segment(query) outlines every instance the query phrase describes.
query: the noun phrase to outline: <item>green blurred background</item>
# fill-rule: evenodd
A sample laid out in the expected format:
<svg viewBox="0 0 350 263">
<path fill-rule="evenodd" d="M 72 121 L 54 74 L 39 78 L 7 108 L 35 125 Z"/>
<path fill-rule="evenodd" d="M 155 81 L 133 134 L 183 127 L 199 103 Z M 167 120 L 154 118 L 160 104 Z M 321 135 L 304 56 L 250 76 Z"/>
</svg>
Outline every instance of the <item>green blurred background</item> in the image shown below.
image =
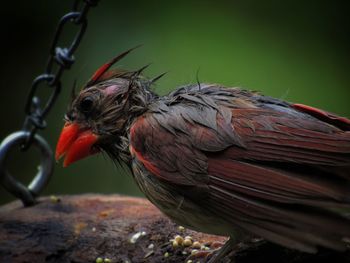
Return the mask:
<svg viewBox="0 0 350 263">
<path fill-rule="evenodd" d="M 48 127 L 42 134 L 54 148 L 63 123 L 62 119 L 67 105 L 72 84 L 75 78 L 81 86 L 100 65 L 122 51 L 139 44 L 145 44 L 121 62 L 120 66 L 130 69 L 136 69 L 148 63 L 154 62 L 145 75 L 151 77 L 166 71 L 170 72 L 159 81 L 156 90 L 163 95 L 180 85 L 196 82 L 196 73 L 199 68 L 199 81 L 220 83 L 230 86 L 237 86 L 260 91 L 267 95 L 316 106 L 349 117 L 350 113 L 349 34 L 350 17 L 348 8 L 337 1 L 152 1 L 115 1 L 101 0 L 98 6 L 89 12 L 89 25 L 82 42 L 76 53 L 76 62 L 70 71 L 63 75 L 63 91 L 47 119 Z M 32 79 L 43 71 L 52 37 L 59 18 L 71 8 L 72 1 L 65 0 L 15 1 L 5 3 L 1 9 L 1 68 L 0 139 L 10 133 L 21 128 L 24 116 L 24 104 Z M 75 194 L 89 192 L 141 195 L 131 178 L 128 171 L 116 168 L 112 163 L 101 156 L 94 156 L 63 169 L 60 163 L 56 165 L 54 175 L 43 194 Z M 22 182 L 28 183 L 35 173 L 39 155 L 32 149 L 27 153 L 13 152 L 8 161 L 9 170 Z M 0 204 L 14 199 L 0 187 Z M 66 44 L 75 30 L 73 26 L 63 34 L 68 38 L 61 43 Z M 50 90 L 45 88 L 40 94 L 46 97 Z"/>
</svg>

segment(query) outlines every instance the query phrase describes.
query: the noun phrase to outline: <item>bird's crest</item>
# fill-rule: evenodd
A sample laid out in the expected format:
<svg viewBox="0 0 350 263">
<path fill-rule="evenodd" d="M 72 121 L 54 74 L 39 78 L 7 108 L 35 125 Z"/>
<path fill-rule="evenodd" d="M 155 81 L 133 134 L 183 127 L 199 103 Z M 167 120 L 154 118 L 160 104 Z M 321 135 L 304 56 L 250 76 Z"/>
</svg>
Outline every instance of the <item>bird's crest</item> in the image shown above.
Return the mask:
<svg viewBox="0 0 350 263">
<path fill-rule="evenodd" d="M 128 88 L 124 95 L 127 100 L 133 89 L 139 87 L 139 85 L 135 85 L 135 81 L 136 82 L 142 79 L 143 83 L 143 88 L 149 90 L 149 87 L 166 74 L 167 72 L 161 74 L 153 78 L 146 81 L 146 80 L 140 77 L 143 71 L 149 67 L 152 64 L 150 63 L 144 66 L 139 69 L 132 71 L 130 71 L 118 68 L 114 69 L 110 69 L 113 65 L 119 61 L 135 49 L 142 45 L 137 46 L 125 51 L 114 58 L 108 62 L 99 67 L 87 83 L 83 89 L 85 89 L 103 81 L 105 81 L 114 78 L 124 78 L 129 80 Z"/>
<path fill-rule="evenodd" d="M 118 69 L 108 71 L 110 68 L 112 66 L 123 58 L 136 48 L 140 47 L 140 45 L 135 47 L 134 47 L 118 55 L 114 58 L 108 62 L 99 67 L 88 82 L 86 86 L 90 86 L 95 84 L 99 82 L 110 78 L 115 76 L 119 76 L 130 72 Z"/>
</svg>

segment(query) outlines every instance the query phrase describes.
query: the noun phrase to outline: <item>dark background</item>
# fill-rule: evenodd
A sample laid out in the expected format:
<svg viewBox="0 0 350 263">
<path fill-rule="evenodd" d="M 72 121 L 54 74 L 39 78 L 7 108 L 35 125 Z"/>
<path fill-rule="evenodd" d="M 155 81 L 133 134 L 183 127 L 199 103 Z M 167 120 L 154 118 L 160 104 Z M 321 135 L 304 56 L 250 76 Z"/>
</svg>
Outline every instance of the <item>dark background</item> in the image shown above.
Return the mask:
<svg viewBox="0 0 350 263">
<path fill-rule="evenodd" d="M 114 1 L 102 0 L 88 15 L 89 25 L 82 42 L 76 53 L 76 62 L 73 67 L 63 78 L 63 91 L 47 119 L 48 127 L 42 134 L 54 148 L 63 123 L 62 119 L 67 105 L 72 84 L 75 78 L 81 86 L 100 65 L 122 51 L 139 44 L 145 44 L 118 64 L 127 69 L 136 69 L 152 61 L 154 63 L 145 74 L 151 77 L 166 71 L 170 72 L 158 82 L 157 91 L 164 94 L 180 85 L 196 82 L 196 73 L 199 68 L 199 81 L 220 83 L 230 86 L 237 86 L 260 91 L 264 94 L 314 106 L 345 116 L 350 117 L 350 100 L 349 8 L 335 1 L 145 1 Z M 1 48 L 0 139 L 10 133 L 21 128 L 24 116 L 24 105 L 32 79 L 43 71 L 52 37 L 59 18 L 71 8 L 72 1 L 65 0 L 17 1 L 1 3 Z M 100 156 L 94 156 L 63 169 L 59 163 L 55 168 L 55 174 L 43 194 L 73 194 L 89 192 L 141 195 L 127 171 L 117 168 L 109 161 Z M 28 153 L 13 152 L 8 161 L 9 170 L 23 182 L 28 183 L 35 173 L 38 160 L 37 152 L 31 149 Z M 0 187 L 0 204 L 14 199 Z M 71 38 L 75 28 L 71 26 L 65 33 L 66 39 L 62 44 Z M 45 88 L 41 95 L 49 95 L 49 90 Z"/>
</svg>

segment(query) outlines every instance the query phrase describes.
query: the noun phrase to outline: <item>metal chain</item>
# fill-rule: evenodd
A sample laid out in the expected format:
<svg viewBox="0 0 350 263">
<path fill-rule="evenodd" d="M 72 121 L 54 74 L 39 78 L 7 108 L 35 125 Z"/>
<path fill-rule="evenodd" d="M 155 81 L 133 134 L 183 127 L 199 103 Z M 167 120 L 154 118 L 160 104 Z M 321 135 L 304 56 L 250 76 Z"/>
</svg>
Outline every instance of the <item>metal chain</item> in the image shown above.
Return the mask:
<svg viewBox="0 0 350 263">
<path fill-rule="evenodd" d="M 21 200 L 25 206 L 27 206 L 35 204 L 35 199 L 47 184 L 53 172 L 54 160 L 52 150 L 45 140 L 36 131 L 45 129 L 47 125 L 45 118 L 55 102 L 61 90 L 61 77 L 64 71 L 69 69 L 75 61 L 73 54 L 79 45 L 87 26 L 87 14 L 90 8 L 96 6 L 99 0 L 83 0 L 83 6 L 78 10 L 81 0 L 75 0 L 72 11 L 63 16 L 60 20 L 51 45 L 48 61 L 44 73 L 36 77 L 33 81 L 27 100 L 25 107 L 26 117 L 21 131 L 15 132 L 6 137 L 2 142 L 0 146 L 0 182 L 4 187 L 8 191 Z M 27 150 L 32 144 L 40 149 L 41 157 L 41 162 L 38 172 L 28 187 L 15 180 L 7 170 L 5 166 L 5 162 L 9 152 L 12 148 L 20 146 L 23 151 Z M 62 47 L 58 46 L 64 28 L 67 23 L 72 23 L 80 27 L 68 47 Z M 37 95 L 37 91 L 41 85 L 51 89 L 51 94 L 43 107 L 41 107 L 40 99 Z M 54 70 L 55 65 L 57 69 Z"/>
</svg>

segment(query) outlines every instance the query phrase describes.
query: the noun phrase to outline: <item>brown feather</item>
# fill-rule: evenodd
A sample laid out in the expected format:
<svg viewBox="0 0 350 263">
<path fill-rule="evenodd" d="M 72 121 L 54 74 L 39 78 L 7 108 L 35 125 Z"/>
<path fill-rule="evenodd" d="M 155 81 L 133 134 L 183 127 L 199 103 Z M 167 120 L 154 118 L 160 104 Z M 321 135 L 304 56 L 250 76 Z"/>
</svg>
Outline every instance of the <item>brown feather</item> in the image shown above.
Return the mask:
<svg viewBox="0 0 350 263">
<path fill-rule="evenodd" d="M 195 93 L 178 94 L 167 108 L 143 115 L 143 121 L 136 120 L 132 126 L 130 141 L 132 146 L 142 151 L 143 156 L 158 169 L 153 175 L 159 179 L 160 184 L 178 186 L 178 191 L 197 203 L 203 197 L 187 194 L 179 189 L 184 186 L 201 187 L 207 186 L 205 208 L 212 213 L 252 233 L 286 246 L 309 252 L 315 252 L 318 245 L 339 250 L 345 249 L 342 238 L 350 235 L 350 221 L 340 215 L 338 208 L 350 208 L 349 187 L 350 175 L 350 134 L 328 123 L 292 109 L 286 104 L 237 90 L 216 89 L 211 86 L 205 86 L 200 91 L 214 94 L 206 95 Z M 149 163 L 144 163 L 146 170 Z"/>
</svg>

